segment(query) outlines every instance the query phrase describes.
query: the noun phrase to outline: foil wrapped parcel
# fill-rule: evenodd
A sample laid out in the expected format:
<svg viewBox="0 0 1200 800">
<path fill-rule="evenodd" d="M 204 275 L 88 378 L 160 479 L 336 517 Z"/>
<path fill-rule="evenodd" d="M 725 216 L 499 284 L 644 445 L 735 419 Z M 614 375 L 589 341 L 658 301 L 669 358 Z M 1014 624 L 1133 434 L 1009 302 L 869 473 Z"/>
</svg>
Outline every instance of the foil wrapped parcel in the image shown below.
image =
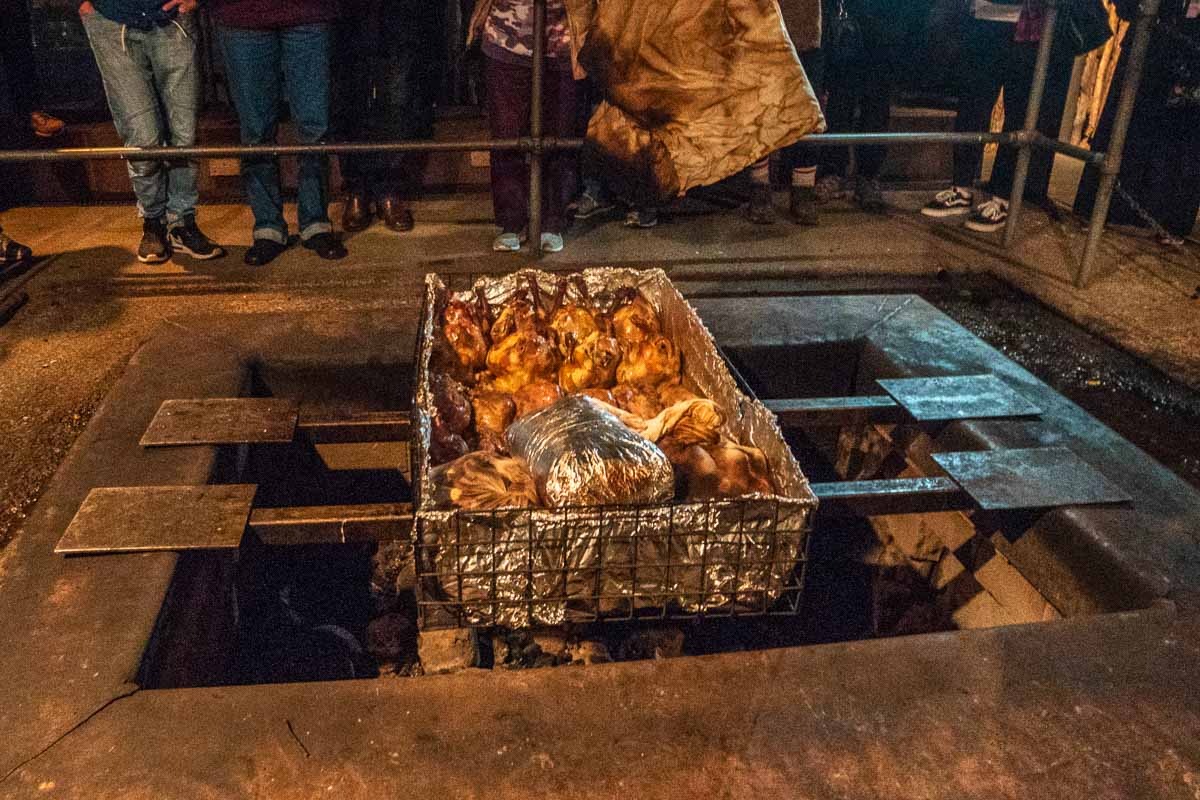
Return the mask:
<svg viewBox="0 0 1200 800">
<path fill-rule="evenodd" d="M 596 268 L 581 273 L 591 299 L 609 297 L 624 287 L 637 287 L 658 312 L 664 332 L 682 351 L 684 386 L 718 403 L 726 418 L 725 433 L 737 441 L 761 449 L 769 462 L 775 494 L 698 502 L 652 502 L 569 504 L 556 507 L 470 511 L 435 503 L 428 456 L 432 424 L 430 361 L 441 310 L 451 296 L 440 276 L 428 274 L 417 358 L 416 455 L 418 599 L 423 627 L 500 625 L 514 628 L 629 617 L 650 611 L 677 614 L 766 612 L 796 582 L 797 563 L 805 557 L 812 515 L 817 503 L 771 412 L 739 390 L 706 327 L 662 271 Z M 532 269 L 496 278 L 481 278 L 461 297 L 468 300 L 479 289 L 496 309 L 535 281 L 546 296 L 553 296 L 562 277 Z"/>
</svg>

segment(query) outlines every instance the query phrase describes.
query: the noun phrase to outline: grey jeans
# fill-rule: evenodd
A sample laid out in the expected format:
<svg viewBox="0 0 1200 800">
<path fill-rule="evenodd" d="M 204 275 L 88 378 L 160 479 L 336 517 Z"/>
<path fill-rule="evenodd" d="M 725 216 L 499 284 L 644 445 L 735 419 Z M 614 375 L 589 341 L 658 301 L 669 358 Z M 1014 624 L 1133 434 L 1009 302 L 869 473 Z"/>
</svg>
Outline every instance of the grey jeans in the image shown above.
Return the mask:
<svg viewBox="0 0 1200 800">
<path fill-rule="evenodd" d="M 195 143 L 200 90 L 194 15 L 181 15 L 175 24 L 143 31 L 111 21 L 97 12 L 83 16 L 83 23 L 102 76 L 109 106 L 119 135 L 128 147 L 190 146 Z M 189 161 L 129 161 L 128 168 L 141 216 L 148 218 L 166 217 L 169 225 L 194 214 L 198 199 L 196 162 Z"/>
</svg>

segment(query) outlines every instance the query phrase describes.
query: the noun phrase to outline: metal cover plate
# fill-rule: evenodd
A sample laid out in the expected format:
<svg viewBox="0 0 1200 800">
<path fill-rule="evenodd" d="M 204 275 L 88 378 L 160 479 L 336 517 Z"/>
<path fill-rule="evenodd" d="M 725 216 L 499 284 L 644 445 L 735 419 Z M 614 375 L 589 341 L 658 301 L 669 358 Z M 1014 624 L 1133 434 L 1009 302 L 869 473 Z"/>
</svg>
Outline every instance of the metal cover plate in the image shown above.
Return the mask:
<svg viewBox="0 0 1200 800">
<path fill-rule="evenodd" d="M 170 400 L 163 402 L 141 439 L 140 444 L 145 447 L 192 445 L 246 444 L 261 443 L 287 443 L 293 441 L 298 415 L 298 405 L 295 400 L 283 398 L 206 398 L 204 399 Z"/>
<path fill-rule="evenodd" d="M 1048 508 L 1065 506 L 1121 503 L 1131 499 L 1127 493 L 1065 447 L 968 452 L 935 453 L 932 457 L 971 497 L 984 510 L 1011 510 Z"/>
<path fill-rule="evenodd" d="M 253 485 L 230 485 L 100 488 L 91 491 L 55 548 L 56 553 L 73 555 L 238 548 L 244 535 L 257 487 Z"/>
<path fill-rule="evenodd" d="M 879 385 L 912 415 L 915 420 L 925 422 L 1031 416 L 1041 415 L 1042 411 L 991 374 L 954 376 L 878 380 Z"/>
</svg>

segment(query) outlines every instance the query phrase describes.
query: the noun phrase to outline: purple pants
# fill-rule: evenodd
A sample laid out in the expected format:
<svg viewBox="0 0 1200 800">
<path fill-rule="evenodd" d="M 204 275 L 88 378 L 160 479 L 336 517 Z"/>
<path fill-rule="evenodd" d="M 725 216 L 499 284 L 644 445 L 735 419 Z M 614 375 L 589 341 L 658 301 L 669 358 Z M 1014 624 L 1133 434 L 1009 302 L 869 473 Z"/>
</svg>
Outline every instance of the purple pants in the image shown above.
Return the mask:
<svg viewBox="0 0 1200 800">
<path fill-rule="evenodd" d="M 486 63 L 487 102 L 491 136 L 496 139 L 515 138 L 529 135 L 532 68 L 489 58 Z M 494 212 L 497 223 L 504 232 L 520 232 L 528 225 L 529 193 L 529 169 L 524 152 L 492 152 L 490 173 Z M 556 151 L 544 154 L 542 215 L 544 232 L 561 233 L 566 228 L 566 211 L 575 191 L 576 154 L 569 151 Z M 543 80 L 543 134 L 549 137 L 569 137 L 574 135 L 577 111 L 577 86 L 570 69 L 554 69 L 548 61 Z"/>
</svg>

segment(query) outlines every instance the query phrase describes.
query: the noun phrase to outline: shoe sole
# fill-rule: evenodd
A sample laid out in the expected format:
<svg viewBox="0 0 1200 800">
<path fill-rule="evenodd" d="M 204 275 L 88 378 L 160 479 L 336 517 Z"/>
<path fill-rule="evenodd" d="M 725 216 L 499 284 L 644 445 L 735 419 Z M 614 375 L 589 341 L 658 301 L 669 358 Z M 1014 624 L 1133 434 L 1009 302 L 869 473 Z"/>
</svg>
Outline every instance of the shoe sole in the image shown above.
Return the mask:
<svg viewBox="0 0 1200 800">
<path fill-rule="evenodd" d="M 935 218 L 942 218 L 960 215 L 970 213 L 972 207 L 968 206 L 959 207 L 944 209 L 940 209 L 922 208 L 919 212 L 923 215 Z"/>
<path fill-rule="evenodd" d="M 137 255 L 137 259 L 140 263 L 147 264 L 154 264 L 163 263 L 169 260 L 170 255 L 169 253 L 158 256 L 147 256 Z"/>
<path fill-rule="evenodd" d="M 219 258 L 225 255 L 224 249 L 219 247 L 215 248 L 212 252 L 205 254 L 199 253 L 186 246 L 182 242 L 171 239 L 171 246 L 173 251 L 185 254 L 196 260 L 209 260 Z"/>
<path fill-rule="evenodd" d="M 978 232 L 985 233 L 991 233 L 999 231 L 1005 227 L 1006 222 L 994 223 L 979 223 L 969 220 L 964 225 L 967 229 Z"/>
<path fill-rule="evenodd" d="M 584 213 L 575 212 L 574 217 L 577 220 L 587 220 L 611 212 L 615 209 L 615 206 L 595 208 L 591 211 Z"/>
</svg>

